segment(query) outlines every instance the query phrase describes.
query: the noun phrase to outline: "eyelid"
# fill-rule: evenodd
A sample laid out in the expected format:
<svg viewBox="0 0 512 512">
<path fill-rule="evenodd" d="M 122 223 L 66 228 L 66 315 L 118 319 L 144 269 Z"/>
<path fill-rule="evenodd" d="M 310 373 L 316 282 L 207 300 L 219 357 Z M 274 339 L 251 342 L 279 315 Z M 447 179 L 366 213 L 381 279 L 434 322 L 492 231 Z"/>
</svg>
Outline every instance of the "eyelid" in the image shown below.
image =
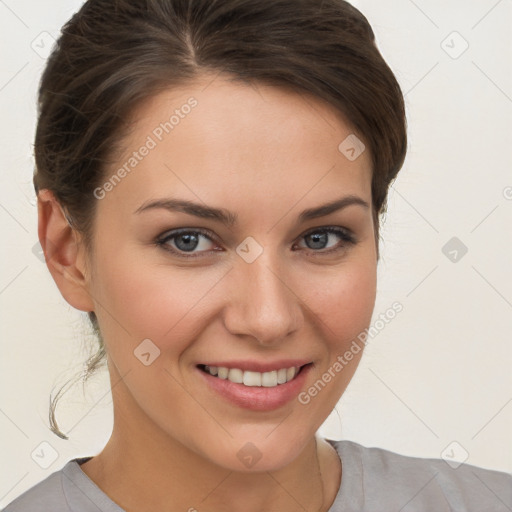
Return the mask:
<svg viewBox="0 0 512 512">
<path fill-rule="evenodd" d="M 312 233 L 320 231 L 326 231 L 336 233 L 340 233 L 344 234 L 348 237 L 354 238 L 354 233 L 347 228 L 341 226 L 333 225 L 324 225 L 320 226 L 316 226 L 307 230 L 301 234 L 298 238 L 304 237 Z"/>
<path fill-rule="evenodd" d="M 187 233 L 197 233 L 203 236 L 212 242 L 219 243 L 216 236 L 208 229 L 200 228 L 190 228 L 186 227 L 182 228 L 171 229 L 162 234 L 157 237 L 156 241 L 163 243 L 167 241 L 177 237 L 182 234 Z"/>
<path fill-rule="evenodd" d="M 217 241 L 215 236 L 210 230 L 202 228 L 188 227 L 184 227 L 182 228 L 177 228 L 169 230 L 158 236 L 156 240 L 160 241 L 172 238 L 177 236 L 183 233 L 198 233 L 208 238 L 213 241 Z"/>
</svg>

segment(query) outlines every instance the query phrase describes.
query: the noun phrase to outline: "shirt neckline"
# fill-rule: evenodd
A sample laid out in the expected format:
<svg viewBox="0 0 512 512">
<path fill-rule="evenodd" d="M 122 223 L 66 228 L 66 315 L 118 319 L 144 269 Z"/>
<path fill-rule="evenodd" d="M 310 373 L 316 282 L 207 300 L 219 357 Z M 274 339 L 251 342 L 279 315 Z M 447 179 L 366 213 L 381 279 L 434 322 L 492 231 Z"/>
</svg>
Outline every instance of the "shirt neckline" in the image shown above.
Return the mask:
<svg viewBox="0 0 512 512">
<path fill-rule="evenodd" d="M 365 502 L 363 484 L 363 465 L 358 448 L 358 444 L 352 441 L 346 440 L 336 441 L 328 439 L 325 440 L 335 448 L 341 461 L 342 469 L 341 483 L 334 501 L 328 512 L 333 512 L 355 510 L 363 510 Z"/>
<path fill-rule="evenodd" d="M 81 464 L 90 460 L 92 456 L 71 459 L 62 469 L 63 477 L 63 490 L 72 512 L 126 512 L 116 503 L 100 488 L 95 484 L 81 468 Z M 342 473 L 341 482 L 334 501 L 327 512 L 336 512 L 340 510 L 357 509 L 362 509 L 364 505 L 363 480 L 363 474 L 362 461 L 357 456 L 356 443 L 347 440 L 337 441 L 325 438 L 328 443 L 335 448 L 342 465 Z"/>
</svg>

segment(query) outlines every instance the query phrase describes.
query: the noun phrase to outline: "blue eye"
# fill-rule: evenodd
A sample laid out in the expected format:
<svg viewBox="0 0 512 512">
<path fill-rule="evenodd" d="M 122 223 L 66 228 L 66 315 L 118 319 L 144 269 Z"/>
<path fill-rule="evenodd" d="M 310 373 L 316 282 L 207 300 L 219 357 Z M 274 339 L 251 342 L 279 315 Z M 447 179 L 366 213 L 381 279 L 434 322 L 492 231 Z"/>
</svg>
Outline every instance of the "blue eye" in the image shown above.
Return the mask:
<svg viewBox="0 0 512 512">
<path fill-rule="evenodd" d="M 188 229 L 184 228 L 165 233 L 156 240 L 156 245 L 180 257 L 186 258 L 199 257 L 206 253 L 220 250 L 209 233 L 200 229 Z M 315 254 L 321 255 L 343 250 L 347 248 L 347 245 L 355 245 L 357 242 L 351 233 L 344 229 L 333 227 L 321 227 L 310 231 L 300 237 L 301 241 L 305 241 L 305 246 L 299 245 L 304 249 Z"/>
<path fill-rule="evenodd" d="M 191 230 L 183 229 L 181 230 L 174 231 L 158 239 L 156 243 L 164 249 L 183 257 L 195 257 L 197 253 L 208 252 L 215 249 L 208 249 L 208 245 L 214 245 L 213 239 L 201 230 Z M 187 253 L 192 253 L 189 255 L 185 254 Z"/>
<path fill-rule="evenodd" d="M 302 236 L 307 248 L 310 249 L 319 254 L 328 253 L 345 248 L 346 245 L 354 245 L 356 242 L 355 238 L 348 232 L 346 230 L 334 227 L 323 227 L 321 228 L 316 228 Z M 340 244 L 340 239 L 345 243 Z M 338 239 L 338 243 L 336 243 L 336 238 Z"/>
</svg>

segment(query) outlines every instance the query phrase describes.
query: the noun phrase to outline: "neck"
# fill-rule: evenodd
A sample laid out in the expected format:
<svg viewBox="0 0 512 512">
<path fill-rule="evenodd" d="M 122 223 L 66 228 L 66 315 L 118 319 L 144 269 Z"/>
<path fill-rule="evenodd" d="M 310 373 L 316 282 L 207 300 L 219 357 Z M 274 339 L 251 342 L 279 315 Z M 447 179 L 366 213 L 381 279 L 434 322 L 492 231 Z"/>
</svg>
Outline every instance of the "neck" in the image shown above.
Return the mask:
<svg viewBox="0 0 512 512">
<path fill-rule="evenodd" d="M 123 417 L 115 414 L 115 428 L 109 441 L 100 454 L 81 466 L 83 471 L 115 502 L 128 512 L 141 512 L 158 510 L 200 512 L 212 511 L 221 512 L 275 510 L 282 512 L 310 511 L 327 512 L 336 496 L 341 478 L 341 467 L 339 458 L 332 446 L 323 440 L 314 437 L 292 463 L 276 471 L 246 472 L 236 472 L 221 467 L 191 450 L 148 422 L 136 422 L 132 416 L 123 421 Z"/>
</svg>

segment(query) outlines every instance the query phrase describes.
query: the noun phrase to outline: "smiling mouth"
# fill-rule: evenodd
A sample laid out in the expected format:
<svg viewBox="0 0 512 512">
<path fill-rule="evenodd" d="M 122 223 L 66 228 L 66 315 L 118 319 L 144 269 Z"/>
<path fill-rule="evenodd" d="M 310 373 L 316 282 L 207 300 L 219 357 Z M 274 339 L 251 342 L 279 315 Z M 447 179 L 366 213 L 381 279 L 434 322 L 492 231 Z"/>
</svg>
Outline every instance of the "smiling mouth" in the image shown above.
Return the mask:
<svg viewBox="0 0 512 512">
<path fill-rule="evenodd" d="M 309 363 L 302 366 L 295 366 L 287 368 L 283 368 L 267 372 L 245 371 L 238 368 L 233 368 L 210 366 L 201 364 L 197 366 L 207 374 L 220 379 L 227 380 L 237 384 L 241 384 L 250 387 L 265 387 L 270 388 L 279 386 L 287 383 L 295 379 L 304 368 L 309 366 L 313 363 Z"/>
</svg>

